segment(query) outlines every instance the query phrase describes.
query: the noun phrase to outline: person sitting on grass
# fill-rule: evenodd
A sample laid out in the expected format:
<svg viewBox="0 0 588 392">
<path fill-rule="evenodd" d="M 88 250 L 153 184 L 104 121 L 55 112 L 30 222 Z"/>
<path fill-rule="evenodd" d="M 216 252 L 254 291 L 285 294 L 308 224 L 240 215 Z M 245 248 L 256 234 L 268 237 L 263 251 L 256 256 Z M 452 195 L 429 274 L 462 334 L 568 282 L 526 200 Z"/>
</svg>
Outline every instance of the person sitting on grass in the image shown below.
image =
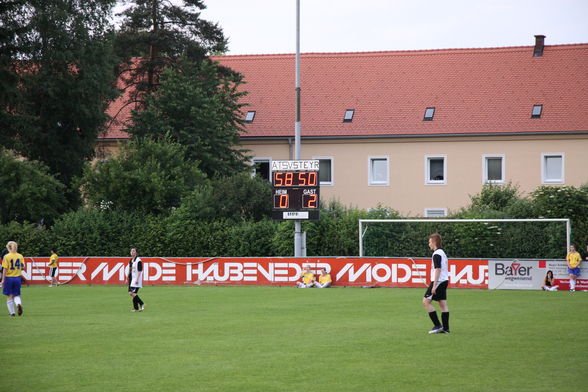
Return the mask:
<svg viewBox="0 0 588 392">
<path fill-rule="evenodd" d="M 311 271 L 310 269 L 310 265 L 306 265 L 304 272 L 301 274 L 300 279 L 297 283 L 297 287 L 300 288 L 307 288 L 314 287 L 316 282 L 315 279 L 314 275 Z"/>
<path fill-rule="evenodd" d="M 545 276 L 543 284 L 541 288 L 545 291 L 557 291 L 558 289 L 558 285 L 554 285 L 555 281 L 554 282 L 553 272 L 550 270 L 548 270 L 546 276 Z"/>
<path fill-rule="evenodd" d="M 320 274 L 318 282 L 316 283 L 316 287 L 319 288 L 327 288 L 331 286 L 332 284 L 332 280 L 330 275 L 327 271 L 325 267 L 324 266 L 321 270 L 321 274 Z"/>
</svg>

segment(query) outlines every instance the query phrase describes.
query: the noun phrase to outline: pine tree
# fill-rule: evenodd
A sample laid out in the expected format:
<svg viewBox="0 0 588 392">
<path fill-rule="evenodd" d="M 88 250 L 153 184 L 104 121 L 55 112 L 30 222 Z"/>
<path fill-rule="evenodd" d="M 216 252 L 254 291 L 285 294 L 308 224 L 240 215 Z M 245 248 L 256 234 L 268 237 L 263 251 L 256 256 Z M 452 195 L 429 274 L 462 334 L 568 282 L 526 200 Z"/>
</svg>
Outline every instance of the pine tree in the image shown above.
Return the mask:
<svg viewBox="0 0 588 392">
<path fill-rule="evenodd" d="M 112 29 L 109 21 L 115 0 L 36 0 L 32 1 L 16 1 L 3 4 L 0 26 L 0 48 L 1 54 L 0 73 L 2 113 L 0 119 L 2 130 L 1 144 L 27 158 L 45 163 L 56 177 L 67 186 L 71 186 L 73 178 L 81 174 L 84 163 L 94 156 L 95 145 L 99 132 L 103 130 L 107 119 L 105 111 L 109 103 L 116 95 L 113 71 L 115 63 L 112 48 Z M 76 199 L 77 190 L 72 187 L 69 196 L 70 202 Z"/>
<path fill-rule="evenodd" d="M 238 76 L 223 75 L 215 65 L 205 61 L 197 64 L 185 59 L 166 69 L 161 76 L 161 83 L 158 90 L 147 98 L 145 109 L 134 111 L 133 124 L 127 131 L 138 138 L 148 137 L 155 140 L 168 138 L 187 147 L 187 158 L 199 162 L 199 168 L 210 178 L 228 176 L 244 170 L 249 159 L 245 151 L 238 148 L 242 123 L 239 99 L 245 93 L 237 91 L 242 79 Z"/>
<path fill-rule="evenodd" d="M 212 53 L 222 53 L 226 51 L 227 43 L 221 28 L 216 24 L 200 19 L 200 11 L 206 8 L 202 0 L 188 0 L 174 3 L 162 0 L 127 0 L 122 3 L 130 6 L 118 15 L 123 18 L 116 35 L 115 48 L 117 55 L 124 61 L 119 70 L 131 97 L 127 104 L 143 107 L 145 95 L 156 91 L 159 85 L 159 75 L 165 67 L 183 57 L 197 63 L 203 61 Z"/>
</svg>

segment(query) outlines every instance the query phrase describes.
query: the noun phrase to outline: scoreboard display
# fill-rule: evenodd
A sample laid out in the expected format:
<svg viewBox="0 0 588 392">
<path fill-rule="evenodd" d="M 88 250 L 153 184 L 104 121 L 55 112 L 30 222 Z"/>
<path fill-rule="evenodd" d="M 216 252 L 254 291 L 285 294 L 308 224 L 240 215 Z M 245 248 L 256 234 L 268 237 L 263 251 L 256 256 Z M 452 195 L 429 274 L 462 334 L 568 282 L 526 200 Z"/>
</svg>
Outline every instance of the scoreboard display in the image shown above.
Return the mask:
<svg viewBox="0 0 588 392">
<path fill-rule="evenodd" d="M 320 191 L 319 182 L 319 160 L 298 160 L 296 161 L 272 161 L 272 181 L 273 203 L 272 215 L 274 219 L 319 220 Z"/>
</svg>

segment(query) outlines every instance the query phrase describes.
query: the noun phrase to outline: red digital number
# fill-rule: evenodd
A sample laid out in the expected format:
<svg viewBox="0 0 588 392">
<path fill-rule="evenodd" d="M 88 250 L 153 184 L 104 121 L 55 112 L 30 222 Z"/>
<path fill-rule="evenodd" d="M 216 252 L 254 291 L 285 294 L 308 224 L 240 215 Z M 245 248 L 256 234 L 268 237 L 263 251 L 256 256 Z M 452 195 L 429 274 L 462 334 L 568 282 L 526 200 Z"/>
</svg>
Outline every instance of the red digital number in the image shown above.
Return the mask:
<svg viewBox="0 0 588 392">
<path fill-rule="evenodd" d="M 307 173 L 301 172 L 303 173 L 298 173 L 299 181 L 298 185 L 301 186 L 305 186 L 307 185 L 307 181 L 306 176 Z"/>
<path fill-rule="evenodd" d="M 313 195 L 310 195 L 308 203 L 308 208 L 316 208 L 317 206 L 317 195 L 315 194 L 311 194 Z"/>
<path fill-rule="evenodd" d="M 299 186 L 303 187 L 308 186 L 317 186 L 318 182 L 318 177 L 316 172 L 273 172 L 274 180 L 274 186 L 279 187 L 286 187 Z"/>
<path fill-rule="evenodd" d="M 290 172 L 286 172 L 285 175 L 286 175 L 285 182 L 284 186 L 292 186 L 293 184 L 294 177 L 294 173 Z"/>
<path fill-rule="evenodd" d="M 283 178 L 282 178 L 284 173 L 276 172 L 278 173 L 274 173 L 274 180 L 275 186 L 283 186 Z"/>
<path fill-rule="evenodd" d="M 307 195 L 304 195 L 303 198 L 303 208 L 317 208 L 317 194 L 311 194 Z"/>
<path fill-rule="evenodd" d="M 279 198 L 278 202 L 279 208 L 288 208 L 289 204 L 289 195 L 287 194 L 281 194 L 280 196 L 279 194 Z"/>
</svg>

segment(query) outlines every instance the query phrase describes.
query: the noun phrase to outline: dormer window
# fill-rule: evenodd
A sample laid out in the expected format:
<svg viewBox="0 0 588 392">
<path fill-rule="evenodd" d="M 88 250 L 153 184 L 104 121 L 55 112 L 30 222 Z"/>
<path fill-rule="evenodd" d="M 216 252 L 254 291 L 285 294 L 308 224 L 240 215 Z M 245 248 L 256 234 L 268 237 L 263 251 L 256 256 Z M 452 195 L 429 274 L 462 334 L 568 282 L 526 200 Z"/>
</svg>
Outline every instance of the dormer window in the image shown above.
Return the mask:
<svg viewBox="0 0 588 392">
<path fill-rule="evenodd" d="M 257 111 L 249 111 L 246 113 L 245 122 L 248 123 L 252 123 L 254 119 L 256 112 Z"/>
<path fill-rule="evenodd" d="M 435 113 L 435 107 L 427 107 L 424 115 L 423 121 L 432 121 Z"/>
<path fill-rule="evenodd" d="M 540 118 L 542 113 L 542 105 L 534 105 L 532 111 L 531 119 L 532 118 Z"/>
<path fill-rule="evenodd" d="M 352 122 L 354 114 L 355 109 L 347 109 L 345 112 L 343 122 Z"/>
</svg>

